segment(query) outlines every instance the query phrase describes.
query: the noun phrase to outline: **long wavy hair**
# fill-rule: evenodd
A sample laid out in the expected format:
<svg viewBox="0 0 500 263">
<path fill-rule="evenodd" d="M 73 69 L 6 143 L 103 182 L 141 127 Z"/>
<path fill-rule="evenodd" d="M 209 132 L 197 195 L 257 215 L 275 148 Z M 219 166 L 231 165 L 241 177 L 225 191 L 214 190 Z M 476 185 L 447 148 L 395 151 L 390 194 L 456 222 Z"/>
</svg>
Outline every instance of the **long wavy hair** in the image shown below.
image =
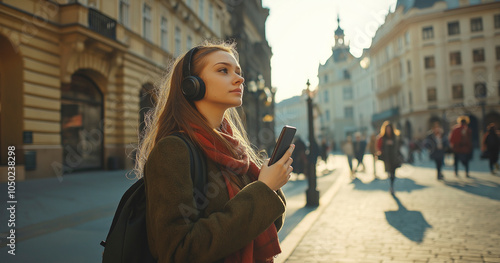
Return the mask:
<svg viewBox="0 0 500 263">
<path fill-rule="evenodd" d="M 182 93 L 181 88 L 181 83 L 184 77 L 182 72 L 183 63 L 186 58 L 187 51 L 184 55 L 180 56 L 174 61 L 160 85 L 155 88 L 155 92 L 157 100 L 155 106 L 145 115 L 145 128 L 139 138 L 139 144 L 137 152 L 134 172 L 138 179 L 144 176 L 143 172 L 144 166 L 150 153 L 157 143 L 163 138 L 179 131 L 186 133 L 193 142 L 200 147 L 203 147 L 192 129 L 190 124 L 195 124 L 207 132 L 215 140 L 221 142 L 234 157 L 238 157 L 234 149 L 224 137 L 220 135 L 218 131 L 211 128 L 207 120 L 196 108 L 193 102 L 186 99 Z M 191 75 L 199 75 L 207 63 L 205 58 L 210 54 L 217 51 L 222 51 L 230 53 L 239 61 L 239 57 L 235 48 L 236 43 L 223 42 L 217 43 L 206 41 L 198 46 L 198 50 L 194 55 L 191 64 Z M 250 159 L 260 167 L 263 161 L 249 141 L 248 137 L 236 108 L 227 109 L 224 116 L 233 131 L 233 135 L 245 149 Z"/>
<path fill-rule="evenodd" d="M 395 128 L 392 122 L 388 121 L 384 121 L 380 129 L 380 133 L 379 136 L 381 137 L 385 137 L 389 136 L 386 133 L 386 128 L 388 127 L 391 129 L 392 133 L 391 137 L 393 138 L 399 136 L 400 132 L 399 130 Z"/>
</svg>

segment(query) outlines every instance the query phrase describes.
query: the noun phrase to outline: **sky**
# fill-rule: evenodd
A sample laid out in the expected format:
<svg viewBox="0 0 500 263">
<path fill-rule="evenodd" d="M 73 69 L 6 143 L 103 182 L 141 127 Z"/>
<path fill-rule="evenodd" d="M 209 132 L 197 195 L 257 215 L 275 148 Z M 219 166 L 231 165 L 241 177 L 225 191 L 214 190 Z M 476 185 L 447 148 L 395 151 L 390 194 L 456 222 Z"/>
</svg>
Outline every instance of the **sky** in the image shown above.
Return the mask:
<svg viewBox="0 0 500 263">
<path fill-rule="evenodd" d="M 350 45 L 352 54 L 357 58 L 361 55 L 363 48 L 368 48 L 377 29 L 382 24 L 389 10 L 393 11 L 397 0 L 263 0 L 263 6 L 270 9 L 270 14 L 266 22 L 266 37 L 272 49 L 273 55 L 271 59 L 271 69 L 272 86 L 277 88 L 276 102 L 301 94 L 302 90 L 306 88 L 306 83 L 309 78 L 311 84 L 310 89 L 317 88 L 318 82 L 317 74 L 319 63 L 323 64 L 331 56 L 334 43 L 334 32 L 337 28 L 337 13 L 340 17 L 340 26 L 344 31 L 345 39 Z"/>
</svg>

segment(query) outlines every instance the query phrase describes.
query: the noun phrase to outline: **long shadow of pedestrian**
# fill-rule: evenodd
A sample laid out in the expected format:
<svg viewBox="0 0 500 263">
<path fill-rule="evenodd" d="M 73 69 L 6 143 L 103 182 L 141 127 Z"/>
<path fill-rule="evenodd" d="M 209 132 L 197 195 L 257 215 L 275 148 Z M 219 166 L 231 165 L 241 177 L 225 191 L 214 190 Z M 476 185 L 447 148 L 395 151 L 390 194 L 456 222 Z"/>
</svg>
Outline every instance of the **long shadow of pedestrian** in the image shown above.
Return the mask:
<svg viewBox="0 0 500 263">
<path fill-rule="evenodd" d="M 457 181 L 445 181 L 446 185 L 469 193 L 485 197 L 495 200 L 500 200 L 500 184 L 490 181 L 484 180 L 477 178 L 472 177 L 466 181 L 461 180 Z"/>
<path fill-rule="evenodd" d="M 421 212 L 417 211 L 408 211 L 395 195 L 392 195 L 394 199 L 398 205 L 398 211 L 386 211 L 385 214 L 388 223 L 400 232 L 409 239 L 414 242 L 421 243 L 425 235 L 427 228 L 432 228 L 432 226 L 426 221 Z"/>
<path fill-rule="evenodd" d="M 357 178 L 356 178 L 350 183 L 354 184 L 354 189 L 358 190 L 367 191 L 388 191 L 390 183 L 388 179 L 382 179 L 384 180 L 376 179 L 368 183 L 363 182 Z M 394 187 L 395 191 L 400 192 L 410 192 L 414 190 L 419 190 L 427 187 L 422 185 L 417 184 L 412 180 L 408 178 L 396 178 L 394 183 Z"/>
</svg>

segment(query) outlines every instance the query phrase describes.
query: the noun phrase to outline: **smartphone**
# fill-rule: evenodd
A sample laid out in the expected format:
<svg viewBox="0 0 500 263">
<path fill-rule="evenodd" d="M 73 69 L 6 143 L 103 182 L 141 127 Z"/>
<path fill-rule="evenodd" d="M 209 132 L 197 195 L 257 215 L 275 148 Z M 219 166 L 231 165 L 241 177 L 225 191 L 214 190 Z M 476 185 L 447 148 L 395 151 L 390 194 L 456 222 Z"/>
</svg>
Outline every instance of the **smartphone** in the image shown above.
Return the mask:
<svg viewBox="0 0 500 263">
<path fill-rule="evenodd" d="M 285 125 L 282 130 L 275 146 L 272 154 L 269 161 L 268 166 L 269 166 L 273 164 L 277 161 L 282 158 L 282 157 L 290 146 L 293 140 L 294 136 L 296 132 L 296 128 L 288 125 Z"/>
</svg>

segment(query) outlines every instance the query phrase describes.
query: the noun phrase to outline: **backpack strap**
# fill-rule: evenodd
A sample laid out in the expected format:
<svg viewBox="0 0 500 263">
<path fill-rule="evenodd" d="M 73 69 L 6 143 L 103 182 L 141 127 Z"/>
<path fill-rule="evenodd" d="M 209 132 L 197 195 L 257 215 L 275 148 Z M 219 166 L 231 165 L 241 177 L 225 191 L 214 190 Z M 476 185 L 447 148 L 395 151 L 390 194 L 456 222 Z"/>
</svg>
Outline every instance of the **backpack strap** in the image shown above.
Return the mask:
<svg viewBox="0 0 500 263">
<path fill-rule="evenodd" d="M 205 201 L 205 186 L 207 181 L 206 162 L 205 157 L 198 148 L 194 144 L 188 136 L 184 133 L 177 132 L 177 133 L 172 134 L 180 138 L 185 142 L 189 149 L 190 155 L 190 162 L 191 176 L 194 188 L 194 195 L 198 210 L 202 210 L 202 206 Z"/>
</svg>

